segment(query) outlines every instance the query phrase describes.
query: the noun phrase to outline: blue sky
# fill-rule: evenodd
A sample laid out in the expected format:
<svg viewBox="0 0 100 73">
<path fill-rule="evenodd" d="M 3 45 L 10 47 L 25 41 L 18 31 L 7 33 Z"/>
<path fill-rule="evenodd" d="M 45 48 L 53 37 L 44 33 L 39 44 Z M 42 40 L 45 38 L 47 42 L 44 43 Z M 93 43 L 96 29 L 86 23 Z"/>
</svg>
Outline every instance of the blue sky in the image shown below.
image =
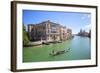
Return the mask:
<svg viewBox="0 0 100 73">
<path fill-rule="evenodd" d="M 34 24 L 39 23 L 43 21 L 50 20 L 52 22 L 58 23 L 62 25 L 67 27 L 68 28 L 72 29 L 73 34 L 74 34 L 80 31 L 80 29 L 83 29 L 87 31 L 90 29 L 91 23 L 91 14 L 90 13 L 86 13 L 72 12 L 58 12 L 44 11 L 29 10 L 23 10 L 23 22 L 26 27 L 27 27 L 28 24 Z"/>
</svg>

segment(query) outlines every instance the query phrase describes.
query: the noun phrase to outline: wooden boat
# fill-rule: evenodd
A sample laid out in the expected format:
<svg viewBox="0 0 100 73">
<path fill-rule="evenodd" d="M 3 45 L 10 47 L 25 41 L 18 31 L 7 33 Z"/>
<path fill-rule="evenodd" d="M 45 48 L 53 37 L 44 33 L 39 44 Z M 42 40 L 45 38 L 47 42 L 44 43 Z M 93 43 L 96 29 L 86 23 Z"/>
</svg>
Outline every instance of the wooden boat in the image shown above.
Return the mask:
<svg viewBox="0 0 100 73">
<path fill-rule="evenodd" d="M 45 43 L 45 45 L 49 45 L 51 43 Z"/>
<path fill-rule="evenodd" d="M 51 43 L 47 42 L 42 42 L 42 44 L 49 45 Z"/>
<path fill-rule="evenodd" d="M 50 52 L 50 55 L 55 56 L 62 54 L 64 54 L 64 53 L 69 51 L 68 49 L 67 51 L 65 50 L 54 52 L 54 49 L 51 54 Z"/>
</svg>

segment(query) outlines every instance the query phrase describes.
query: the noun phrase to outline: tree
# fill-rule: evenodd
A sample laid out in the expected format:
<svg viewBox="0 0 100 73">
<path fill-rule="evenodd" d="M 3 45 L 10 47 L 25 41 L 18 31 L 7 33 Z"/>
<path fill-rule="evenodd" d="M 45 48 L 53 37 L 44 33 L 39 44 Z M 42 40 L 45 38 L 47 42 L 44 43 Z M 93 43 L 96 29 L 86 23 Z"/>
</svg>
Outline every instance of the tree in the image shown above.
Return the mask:
<svg viewBox="0 0 100 73">
<path fill-rule="evenodd" d="M 29 41 L 28 34 L 27 34 L 25 26 L 23 24 L 23 46 L 25 46 L 29 44 Z"/>
</svg>

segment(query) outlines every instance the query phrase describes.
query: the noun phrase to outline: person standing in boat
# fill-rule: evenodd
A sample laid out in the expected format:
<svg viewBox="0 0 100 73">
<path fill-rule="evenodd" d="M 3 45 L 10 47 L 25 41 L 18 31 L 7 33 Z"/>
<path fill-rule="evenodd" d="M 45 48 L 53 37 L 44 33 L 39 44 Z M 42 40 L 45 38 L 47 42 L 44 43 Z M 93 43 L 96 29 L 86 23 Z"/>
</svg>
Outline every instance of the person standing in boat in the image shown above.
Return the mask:
<svg viewBox="0 0 100 73">
<path fill-rule="evenodd" d="M 55 52 L 54 48 L 52 51 L 53 55 Z"/>
</svg>

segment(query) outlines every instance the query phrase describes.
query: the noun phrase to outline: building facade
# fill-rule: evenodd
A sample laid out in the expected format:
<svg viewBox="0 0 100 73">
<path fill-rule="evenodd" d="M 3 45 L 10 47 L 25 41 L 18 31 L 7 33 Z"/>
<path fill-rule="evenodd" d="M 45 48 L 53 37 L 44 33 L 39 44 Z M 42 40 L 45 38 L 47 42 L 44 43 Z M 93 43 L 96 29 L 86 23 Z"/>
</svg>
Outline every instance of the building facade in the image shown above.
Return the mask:
<svg viewBox="0 0 100 73">
<path fill-rule="evenodd" d="M 49 20 L 47 21 L 45 21 L 38 24 L 29 24 L 28 27 L 28 31 L 30 39 L 30 40 L 35 41 L 43 40 L 46 41 L 61 41 L 69 39 L 72 35 L 72 30 L 60 25 L 61 24 L 54 23 Z"/>
</svg>

